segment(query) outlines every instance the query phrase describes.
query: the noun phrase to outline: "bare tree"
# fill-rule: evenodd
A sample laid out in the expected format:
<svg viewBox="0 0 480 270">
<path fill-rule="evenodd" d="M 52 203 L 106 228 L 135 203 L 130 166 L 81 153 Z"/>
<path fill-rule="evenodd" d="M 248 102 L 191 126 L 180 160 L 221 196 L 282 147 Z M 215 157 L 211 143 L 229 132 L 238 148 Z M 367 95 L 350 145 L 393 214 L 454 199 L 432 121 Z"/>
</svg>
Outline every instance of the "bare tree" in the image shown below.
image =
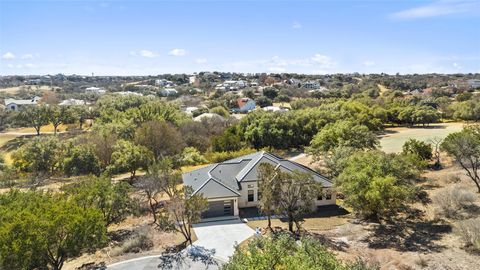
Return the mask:
<svg viewBox="0 0 480 270">
<path fill-rule="evenodd" d="M 435 169 L 439 169 L 442 167 L 441 162 L 441 152 L 440 154 L 441 149 L 441 145 L 443 141 L 443 139 L 439 137 L 435 137 L 429 140 L 430 144 L 433 146 L 433 156 L 434 162 L 435 160 L 434 167 Z"/>
<path fill-rule="evenodd" d="M 278 183 L 277 173 L 273 165 L 266 163 L 262 163 L 259 167 L 258 176 L 259 182 L 258 180 L 259 200 L 259 204 L 258 206 L 261 212 L 267 216 L 268 223 L 266 227 L 272 230 L 271 225 L 271 217 L 275 210 L 275 206 L 279 197 L 278 194 Z"/>
</svg>

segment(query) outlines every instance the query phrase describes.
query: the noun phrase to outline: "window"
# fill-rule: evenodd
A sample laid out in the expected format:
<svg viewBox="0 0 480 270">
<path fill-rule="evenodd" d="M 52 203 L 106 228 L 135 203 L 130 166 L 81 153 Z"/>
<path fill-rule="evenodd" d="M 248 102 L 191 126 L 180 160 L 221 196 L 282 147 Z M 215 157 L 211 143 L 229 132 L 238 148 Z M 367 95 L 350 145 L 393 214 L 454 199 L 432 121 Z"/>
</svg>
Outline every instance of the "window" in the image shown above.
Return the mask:
<svg viewBox="0 0 480 270">
<path fill-rule="evenodd" d="M 317 200 L 323 200 L 323 196 L 322 195 L 318 195 L 317 198 Z"/>
<path fill-rule="evenodd" d="M 332 195 L 330 194 L 326 194 L 326 200 L 331 200 L 332 199 Z"/>
<path fill-rule="evenodd" d="M 252 189 L 254 188 L 254 185 L 253 184 L 249 184 L 248 183 L 247 188 Z"/>
<path fill-rule="evenodd" d="M 248 190 L 248 202 L 253 202 L 254 200 L 254 190 Z"/>
</svg>

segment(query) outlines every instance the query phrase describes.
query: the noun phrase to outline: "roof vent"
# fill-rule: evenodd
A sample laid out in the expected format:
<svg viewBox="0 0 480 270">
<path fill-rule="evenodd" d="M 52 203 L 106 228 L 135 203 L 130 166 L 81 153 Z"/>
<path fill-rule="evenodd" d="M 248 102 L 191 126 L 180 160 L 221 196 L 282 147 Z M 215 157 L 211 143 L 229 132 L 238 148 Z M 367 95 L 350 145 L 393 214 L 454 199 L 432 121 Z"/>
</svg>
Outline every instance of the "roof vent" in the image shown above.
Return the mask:
<svg viewBox="0 0 480 270">
<path fill-rule="evenodd" d="M 220 175 L 222 171 L 220 169 L 219 171 Z"/>
</svg>

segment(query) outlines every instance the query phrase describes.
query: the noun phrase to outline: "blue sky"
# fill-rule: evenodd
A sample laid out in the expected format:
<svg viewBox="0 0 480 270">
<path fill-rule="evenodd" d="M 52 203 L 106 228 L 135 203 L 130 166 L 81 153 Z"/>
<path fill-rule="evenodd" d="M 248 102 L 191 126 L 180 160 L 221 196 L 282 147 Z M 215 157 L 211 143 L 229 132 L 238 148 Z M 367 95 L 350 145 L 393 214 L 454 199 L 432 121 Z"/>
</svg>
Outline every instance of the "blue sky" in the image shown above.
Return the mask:
<svg viewBox="0 0 480 270">
<path fill-rule="evenodd" d="M 173 1 L 45 1 L 0 0 L 0 74 L 81 74 L 112 75 L 153 75 L 165 73 L 189 73 L 201 71 L 268 72 L 291 72 L 317 74 L 352 72 L 369 73 L 459 73 L 480 72 L 480 0 L 387 1 Z"/>
</svg>

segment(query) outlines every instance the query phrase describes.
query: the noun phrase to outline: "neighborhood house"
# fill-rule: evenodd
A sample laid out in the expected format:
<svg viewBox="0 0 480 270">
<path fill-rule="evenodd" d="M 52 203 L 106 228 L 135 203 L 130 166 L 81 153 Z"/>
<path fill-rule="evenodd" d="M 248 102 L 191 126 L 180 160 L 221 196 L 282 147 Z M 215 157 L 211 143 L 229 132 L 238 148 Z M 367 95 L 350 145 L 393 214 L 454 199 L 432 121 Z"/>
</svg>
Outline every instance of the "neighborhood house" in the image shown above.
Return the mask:
<svg viewBox="0 0 480 270">
<path fill-rule="evenodd" d="M 22 109 L 22 107 L 26 106 L 37 105 L 41 98 L 36 96 L 30 99 L 22 100 L 20 100 L 7 98 L 4 102 L 6 111 L 7 110 L 18 111 Z"/>
<path fill-rule="evenodd" d="M 255 101 L 249 98 L 238 98 L 237 101 L 238 108 L 237 108 L 232 111 L 243 113 L 245 113 L 255 109 L 256 108 L 256 104 Z"/>
<path fill-rule="evenodd" d="M 239 208 L 257 207 L 260 195 L 258 188 L 258 169 L 260 164 L 265 163 L 270 164 L 283 171 L 291 172 L 296 171 L 305 172 L 311 174 L 314 180 L 320 183 L 326 191 L 334 185 L 331 181 L 322 175 L 298 163 L 281 158 L 269 153 L 262 151 L 225 161 L 221 163 L 214 164 L 186 173 L 182 175 L 184 184 L 192 187 L 195 194 L 201 194 L 208 199 L 209 207 L 203 214 L 203 218 L 208 218 L 226 216 L 239 216 Z M 316 206 L 336 204 L 336 194 L 332 191 L 320 193 L 315 203 Z"/>
</svg>

